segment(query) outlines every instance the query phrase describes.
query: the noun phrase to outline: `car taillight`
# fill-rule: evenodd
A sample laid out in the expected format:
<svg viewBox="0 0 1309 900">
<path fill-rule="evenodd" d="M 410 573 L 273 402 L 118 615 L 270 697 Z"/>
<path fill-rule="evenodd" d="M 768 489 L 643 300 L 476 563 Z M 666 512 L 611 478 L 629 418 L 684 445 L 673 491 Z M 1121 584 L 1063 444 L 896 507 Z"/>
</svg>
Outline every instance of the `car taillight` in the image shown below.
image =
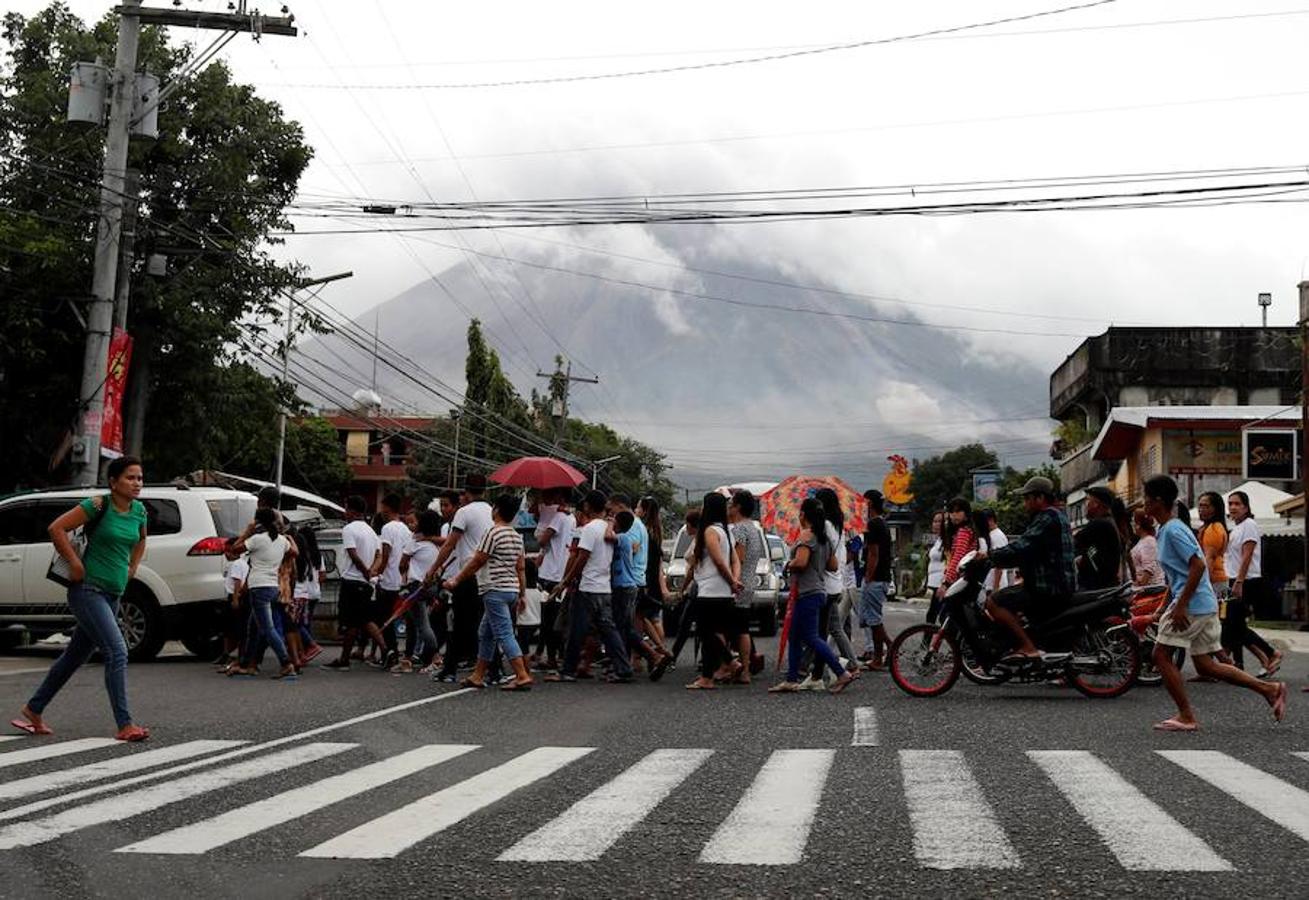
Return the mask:
<svg viewBox="0 0 1309 900">
<path fill-rule="evenodd" d="M 226 539 L 224 538 L 215 536 L 202 539 L 195 543 L 188 552 L 187 556 L 220 556 L 224 554 L 225 550 Z"/>
</svg>

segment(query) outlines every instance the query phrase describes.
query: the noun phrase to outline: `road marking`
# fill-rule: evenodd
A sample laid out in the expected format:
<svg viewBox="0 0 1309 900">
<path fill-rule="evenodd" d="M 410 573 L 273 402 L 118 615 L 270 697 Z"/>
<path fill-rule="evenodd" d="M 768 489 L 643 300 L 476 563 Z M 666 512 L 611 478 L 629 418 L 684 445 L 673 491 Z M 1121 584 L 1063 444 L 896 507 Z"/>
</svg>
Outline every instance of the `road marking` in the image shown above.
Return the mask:
<svg viewBox="0 0 1309 900">
<path fill-rule="evenodd" d="M 234 809 L 215 817 L 171 830 L 115 850 L 123 853 L 200 854 L 293 820 L 477 749 L 480 745 L 428 745 Z"/>
<path fill-rule="evenodd" d="M 28 735 L 5 735 L 0 737 L 0 742 L 6 742 L 25 739 Z"/>
<path fill-rule="evenodd" d="M 1229 871 L 1231 864 L 1093 754 L 1086 751 L 1029 751 L 1028 755 L 1045 773 L 1077 811 L 1100 836 L 1125 869 L 1135 871 Z"/>
<path fill-rule="evenodd" d="M 505 763 L 416 801 L 340 835 L 301 853 L 303 857 L 362 859 L 390 858 L 508 796 L 519 789 L 551 774 L 566 765 L 592 752 L 596 748 L 582 747 L 540 747 Z"/>
<path fill-rule="evenodd" d="M 852 746 L 877 746 L 878 738 L 877 720 L 874 708 L 870 707 L 856 707 L 853 713 L 854 718 Z"/>
<path fill-rule="evenodd" d="M 311 743 L 260 758 L 201 773 L 187 779 L 178 779 L 125 793 L 116 793 L 112 796 L 64 811 L 43 819 L 13 823 L 0 829 L 0 850 L 37 845 L 88 827 L 122 820 L 232 785 L 341 753 L 358 746 L 350 743 Z"/>
<path fill-rule="evenodd" d="M 661 749 L 651 753 L 609 782 L 576 803 L 561 815 L 521 840 L 498 857 L 502 861 L 546 862 L 551 861 L 589 861 L 598 859 L 648 814 L 712 755 L 713 751 L 705 749 Z"/>
<path fill-rule="evenodd" d="M 395 713 L 474 692 L 475 688 L 464 688 L 392 706 L 280 738 L 240 748 L 212 757 L 137 776 L 107 785 L 89 788 L 0 811 L 0 822 L 18 818 L 53 807 L 158 779 L 187 772 L 202 767 L 239 758 L 348 727 Z"/>
<path fill-rule="evenodd" d="M 1293 785 L 1217 751 L 1175 751 L 1157 751 L 1160 755 L 1183 768 L 1274 822 L 1305 840 L 1309 840 L 1309 793 Z"/>
<path fill-rule="evenodd" d="M 900 765 L 913 835 L 914 852 L 920 863 L 933 869 L 962 869 L 969 868 L 1002 869 L 1021 867 L 1021 861 L 993 814 L 979 786 L 972 776 L 962 753 L 954 750 L 901 750 Z"/>
<path fill-rule="evenodd" d="M 801 862 L 829 771 L 835 756 L 834 750 L 779 750 L 772 753 L 740 801 L 703 849 L 699 858 L 701 862 L 720 864 L 766 865 L 786 865 Z"/>
<path fill-rule="evenodd" d="M 47 743 L 21 750 L 0 753 L 0 768 L 7 767 L 113 746 L 124 746 L 114 738 L 82 738 L 53 743 Z"/>
<path fill-rule="evenodd" d="M 88 783 L 186 759 L 190 759 L 244 744 L 246 741 L 224 740 L 196 740 L 160 749 L 134 753 L 109 760 L 37 775 L 0 784 L 0 800 L 10 800 L 49 792 L 72 785 Z"/>
</svg>

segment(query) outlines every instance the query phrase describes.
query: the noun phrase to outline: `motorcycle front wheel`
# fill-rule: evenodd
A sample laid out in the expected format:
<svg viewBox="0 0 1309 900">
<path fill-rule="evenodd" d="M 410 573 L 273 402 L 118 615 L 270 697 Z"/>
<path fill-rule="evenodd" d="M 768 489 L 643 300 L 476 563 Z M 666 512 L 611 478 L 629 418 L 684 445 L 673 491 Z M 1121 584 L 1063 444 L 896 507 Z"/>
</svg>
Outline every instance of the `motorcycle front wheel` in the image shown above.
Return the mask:
<svg viewBox="0 0 1309 900">
<path fill-rule="evenodd" d="M 941 695 L 950 689 L 958 679 L 962 666 L 962 658 L 956 638 L 932 624 L 922 623 L 902 631 L 894 640 L 890 649 L 890 674 L 896 685 L 909 695 L 919 697 L 932 697 Z"/>
<path fill-rule="evenodd" d="M 1141 673 L 1140 643 L 1129 629 L 1121 628 L 1114 631 L 1094 630 L 1080 636 L 1073 646 L 1073 657 L 1099 657 L 1100 663 L 1093 669 L 1080 669 L 1070 664 L 1067 670 L 1068 679 L 1072 686 L 1087 697 L 1100 699 L 1121 696 L 1136 683 Z"/>
</svg>

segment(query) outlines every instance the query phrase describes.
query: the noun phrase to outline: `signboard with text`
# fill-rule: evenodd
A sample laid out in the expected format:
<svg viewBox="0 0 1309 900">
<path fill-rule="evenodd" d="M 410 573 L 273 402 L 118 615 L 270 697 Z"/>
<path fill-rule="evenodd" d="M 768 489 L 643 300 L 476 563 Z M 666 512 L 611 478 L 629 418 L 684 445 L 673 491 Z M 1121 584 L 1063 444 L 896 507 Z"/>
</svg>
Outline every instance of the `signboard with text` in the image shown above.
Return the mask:
<svg viewBox="0 0 1309 900">
<path fill-rule="evenodd" d="M 1166 434 L 1164 440 L 1164 462 L 1168 475 L 1209 475 L 1238 474 L 1242 472 L 1242 443 L 1240 434 L 1234 431 L 1185 431 Z"/>
<path fill-rule="evenodd" d="M 1247 480 L 1276 481 L 1291 481 L 1299 478 L 1299 466 L 1302 453 L 1299 431 L 1294 429 L 1248 429 L 1242 433 L 1243 476 Z"/>
</svg>

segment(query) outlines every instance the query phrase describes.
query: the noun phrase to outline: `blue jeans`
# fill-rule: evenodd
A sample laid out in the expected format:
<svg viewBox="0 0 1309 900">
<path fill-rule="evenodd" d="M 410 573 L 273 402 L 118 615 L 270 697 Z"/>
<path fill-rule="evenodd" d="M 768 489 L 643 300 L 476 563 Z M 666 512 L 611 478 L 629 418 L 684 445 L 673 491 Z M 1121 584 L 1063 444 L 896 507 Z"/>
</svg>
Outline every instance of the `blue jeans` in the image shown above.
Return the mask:
<svg viewBox="0 0 1309 900">
<path fill-rule="evenodd" d="M 819 633 L 819 618 L 827 602 L 825 593 L 814 593 L 799 596 L 793 609 L 788 646 L 788 667 L 787 680 L 793 682 L 798 681 L 805 648 L 812 648 L 817 660 L 825 663 L 838 677 L 845 674 L 839 660 Z"/>
<path fill-rule="evenodd" d="M 612 662 L 614 675 L 625 678 L 631 678 L 632 670 L 625 645 L 613 622 L 612 615 L 612 602 L 610 593 L 594 593 L 578 591 L 571 597 L 569 609 L 569 634 L 561 673 L 568 675 L 576 675 L 582 647 L 586 637 L 593 624 Z"/>
<path fill-rule="evenodd" d="M 276 587 L 260 587 L 250 589 L 251 609 L 253 619 L 258 631 L 259 645 L 266 644 L 272 648 L 282 666 L 287 666 L 289 658 L 281 630 L 277 625 L 280 618 L 280 609 L 275 619 L 273 607 L 279 603 L 280 590 Z M 251 658 L 252 662 L 257 654 L 252 654 Z"/>
<path fill-rule="evenodd" d="M 504 657 L 511 660 L 522 656 L 522 651 L 515 637 L 511 612 L 511 608 L 517 603 L 518 595 L 516 591 L 502 590 L 492 590 L 482 594 L 484 609 L 478 632 L 478 659 L 489 662 L 494 658 L 497 642 L 502 649 Z"/>
<path fill-rule="evenodd" d="M 97 649 L 104 659 L 106 689 L 117 725 L 121 728 L 133 722 L 128 710 L 126 684 L 127 648 L 116 619 L 120 598 L 93 586 L 79 583 L 69 586 L 67 594 L 69 607 L 76 621 L 70 641 L 27 704 L 30 710 L 39 715 L 73 674 Z"/>
</svg>

